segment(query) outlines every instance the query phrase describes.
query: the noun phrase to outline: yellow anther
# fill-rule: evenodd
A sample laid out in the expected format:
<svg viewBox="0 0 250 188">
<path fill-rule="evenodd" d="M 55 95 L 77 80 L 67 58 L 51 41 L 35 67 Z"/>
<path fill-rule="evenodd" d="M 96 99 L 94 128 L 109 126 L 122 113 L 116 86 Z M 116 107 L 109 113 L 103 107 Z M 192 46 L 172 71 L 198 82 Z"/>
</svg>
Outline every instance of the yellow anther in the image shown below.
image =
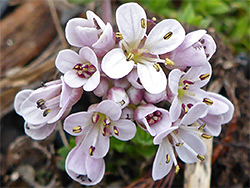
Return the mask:
<svg viewBox="0 0 250 188">
<path fill-rule="evenodd" d="M 160 65 L 157 63 L 156 62 L 153 66 L 156 70 L 158 73 L 160 70 Z"/>
<path fill-rule="evenodd" d="M 185 143 L 181 142 L 183 143 L 177 143 L 176 146 L 179 147 L 183 145 Z"/>
<path fill-rule="evenodd" d="M 166 156 L 166 163 L 169 163 L 170 161 L 170 155 L 168 153 Z"/>
<path fill-rule="evenodd" d="M 208 139 L 212 138 L 212 136 L 205 133 L 204 132 L 201 136 L 206 139 Z"/>
<path fill-rule="evenodd" d="M 184 112 L 187 113 L 188 111 L 187 107 L 184 107 Z"/>
<path fill-rule="evenodd" d="M 50 109 L 46 109 L 43 114 L 43 117 L 45 117 L 49 114 L 51 110 Z"/>
<path fill-rule="evenodd" d="M 155 21 L 157 20 L 156 17 L 153 17 L 152 20 Z"/>
<path fill-rule="evenodd" d="M 92 156 L 93 156 L 93 155 L 95 148 L 96 147 L 91 146 L 89 149 L 89 155 Z"/>
<path fill-rule="evenodd" d="M 125 103 L 125 101 L 123 100 L 121 101 L 120 102 L 120 103 L 122 107 Z"/>
<path fill-rule="evenodd" d="M 94 17 L 93 19 L 94 25 L 95 25 L 97 30 L 101 29 L 101 28 L 98 23 L 96 19 Z"/>
<path fill-rule="evenodd" d="M 198 153 L 197 157 L 199 160 L 204 161 L 205 157 L 199 154 Z"/>
<path fill-rule="evenodd" d="M 117 129 L 114 129 L 114 132 L 117 136 L 119 133 Z"/>
<path fill-rule="evenodd" d="M 123 35 L 119 32 L 116 32 L 115 37 L 120 39 L 121 41 L 123 39 Z"/>
<path fill-rule="evenodd" d="M 141 20 L 141 26 L 144 30 L 146 27 L 147 22 L 146 21 L 143 17 Z"/>
<path fill-rule="evenodd" d="M 204 98 L 203 101 L 205 103 L 208 105 L 212 105 L 213 103 L 213 101 L 207 98 Z"/>
<path fill-rule="evenodd" d="M 203 130 L 203 128 L 207 125 L 205 123 L 201 125 L 198 129 L 199 130 Z"/>
<path fill-rule="evenodd" d="M 176 165 L 175 174 L 179 174 L 178 173 L 180 169 L 179 165 Z"/>
<path fill-rule="evenodd" d="M 134 58 L 134 54 L 130 53 L 127 55 L 127 59 L 125 60 L 129 61 L 133 59 Z"/>
<path fill-rule="evenodd" d="M 202 80 L 204 80 L 210 77 L 210 74 L 209 73 L 205 74 L 200 75 L 199 79 L 200 78 Z"/>
<path fill-rule="evenodd" d="M 168 58 L 166 58 L 165 61 L 165 65 L 167 65 L 174 66 L 175 64 L 173 61 Z"/>
<path fill-rule="evenodd" d="M 186 83 L 183 88 L 183 90 L 188 90 L 189 86 L 188 88 L 189 84 Z"/>
<path fill-rule="evenodd" d="M 169 32 L 165 35 L 164 36 L 163 38 L 166 40 L 170 38 L 173 34 L 171 31 Z"/>
<path fill-rule="evenodd" d="M 73 128 L 73 133 L 78 133 L 82 131 L 82 130 L 81 126 L 77 126 Z"/>
</svg>

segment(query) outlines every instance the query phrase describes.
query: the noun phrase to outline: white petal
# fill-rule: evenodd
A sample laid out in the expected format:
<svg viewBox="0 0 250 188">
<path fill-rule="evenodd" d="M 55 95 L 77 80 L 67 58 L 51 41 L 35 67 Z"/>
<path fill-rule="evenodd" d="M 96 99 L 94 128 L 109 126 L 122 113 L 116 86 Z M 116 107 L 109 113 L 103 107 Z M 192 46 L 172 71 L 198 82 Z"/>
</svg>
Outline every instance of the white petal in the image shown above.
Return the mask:
<svg viewBox="0 0 250 188">
<path fill-rule="evenodd" d="M 157 24 L 150 32 L 147 38 L 145 43 L 144 48 L 149 50 L 150 53 L 157 54 L 163 54 L 171 51 L 178 47 L 184 40 L 185 36 L 185 31 L 184 29 L 179 22 L 173 19 L 166 19 Z M 164 39 L 164 36 L 168 34 L 169 33 L 173 34 L 168 39 Z"/>
<path fill-rule="evenodd" d="M 171 91 L 175 96 L 179 94 L 178 93 L 179 81 L 182 75 L 182 73 L 179 69 L 176 69 L 172 70 L 169 74 L 168 84 L 169 82 L 168 87 L 169 87 Z"/>
<path fill-rule="evenodd" d="M 141 23 L 142 21 L 140 20 L 144 19 L 146 23 L 148 21 L 147 20 L 145 12 L 141 6 L 136 3 L 127 3 L 122 5 L 117 9 L 116 14 L 116 19 L 118 28 L 124 39 L 129 45 L 132 49 L 132 47 L 137 48 L 139 43 L 143 38 L 146 32 L 146 27 L 143 28 Z"/>
<path fill-rule="evenodd" d="M 137 66 L 137 69 L 138 75 L 142 84 L 146 90 L 150 93 L 154 94 L 158 94 L 162 92 L 166 89 L 167 83 L 167 79 L 165 74 L 161 68 L 157 72 L 156 70 L 153 66 L 153 64 L 140 64 L 140 62 Z"/>
<path fill-rule="evenodd" d="M 95 19 L 102 30 L 105 28 L 105 23 L 93 12 L 89 10 L 87 12 L 86 10 L 86 15 L 88 20 L 92 22 L 93 26 L 95 26 L 93 19 Z"/>
<path fill-rule="evenodd" d="M 28 90 L 23 90 L 17 93 L 15 97 L 14 104 L 14 108 L 17 114 L 18 113 L 20 116 L 21 114 L 20 108 L 22 103 L 30 96 L 33 91 L 34 90 L 30 90 L 26 89 Z"/>
<path fill-rule="evenodd" d="M 101 67 L 104 73 L 111 78 L 116 79 L 121 78 L 127 75 L 132 70 L 134 66 L 134 62 L 132 61 L 127 61 L 122 49 L 118 48 L 116 48 L 107 53 L 104 57 L 102 61 Z"/>
<path fill-rule="evenodd" d="M 73 88 L 78 88 L 84 85 L 87 81 L 87 79 L 85 78 L 81 78 L 78 76 L 76 71 L 74 70 L 70 70 L 66 72 L 64 76 L 64 79 L 67 84 L 68 85 Z"/>
<path fill-rule="evenodd" d="M 174 122 L 178 119 L 181 113 L 181 105 L 180 101 L 179 101 L 177 96 L 176 96 L 173 101 L 171 105 L 169 110 L 170 116 L 171 121 Z"/>
<path fill-rule="evenodd" d="M 101 72 L 97 71 L 89 78 L 88 78 L 87 82 L 84 84 L 83 89 L 86 91 L 93 91 L 95 88 L 96 90 L 96 88 L 100 82 L 100 73 Z"/>
<path fill-rule="evenodd" d="M 136 127 L 134 123 L 132 121 L 124 119 L 119 119 L 121 120 L 116 121 L 112 127 L 112 135 L 117 138 L 121 140 L 126 141 L 131 139 L 135 136 L 136 132 Z M 118 132 L 118 134 L 115 133 L 115 128 Z"/>
</svg>

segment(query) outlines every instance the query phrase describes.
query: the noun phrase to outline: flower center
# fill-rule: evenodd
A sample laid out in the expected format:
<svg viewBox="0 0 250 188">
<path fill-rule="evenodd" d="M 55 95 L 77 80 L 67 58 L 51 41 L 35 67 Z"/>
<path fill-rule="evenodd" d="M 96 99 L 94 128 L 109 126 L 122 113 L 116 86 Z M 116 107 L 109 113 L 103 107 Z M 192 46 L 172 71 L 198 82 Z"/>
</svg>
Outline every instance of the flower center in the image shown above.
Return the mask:
<svg viewBox="0 0 250 188">
<path fill-rule="evenodd" d="M 92 76 L 96 71 L 96 70 L 95 66 L 88 62 L 86 62 L 82 64 L 76 64 L 73 68 L 73 70 L 75 70 L 77 75 L 79 76 L 77 77 L 84 78 L 88 78 Z"/>
<path fill-rule="evenodd" d="M 147 115 L 146 118 L 147 121 L 150 126 L 153 125 L 158 122 L 162 119 L 162 112 L 161 112 L 158 110 L 152 113 Z"/>
</svg>

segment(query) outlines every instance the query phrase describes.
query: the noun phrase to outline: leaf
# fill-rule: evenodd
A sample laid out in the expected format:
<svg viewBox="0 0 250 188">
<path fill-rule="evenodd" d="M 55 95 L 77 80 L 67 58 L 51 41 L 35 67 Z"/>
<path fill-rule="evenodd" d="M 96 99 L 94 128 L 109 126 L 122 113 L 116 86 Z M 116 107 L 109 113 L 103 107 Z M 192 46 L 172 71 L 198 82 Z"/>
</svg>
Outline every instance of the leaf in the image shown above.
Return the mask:
<svg viewBox="0 0 250 188">
<path fill-rule="evenodd" d="M 69 3 L 75 4 L 82 5 L 92 2 L 94 0 L 68 0 Z"/>
<path fill-rule="evenodd" d="M 217 0 L 213 0 L 215 1 L 207 1 L 206 6 L 207 11 L 212 14 L 219 15 L 219 14 L 223 14 L 227 13 L 231 11 L 230 7 L 225 2 Z"/>
</svg>

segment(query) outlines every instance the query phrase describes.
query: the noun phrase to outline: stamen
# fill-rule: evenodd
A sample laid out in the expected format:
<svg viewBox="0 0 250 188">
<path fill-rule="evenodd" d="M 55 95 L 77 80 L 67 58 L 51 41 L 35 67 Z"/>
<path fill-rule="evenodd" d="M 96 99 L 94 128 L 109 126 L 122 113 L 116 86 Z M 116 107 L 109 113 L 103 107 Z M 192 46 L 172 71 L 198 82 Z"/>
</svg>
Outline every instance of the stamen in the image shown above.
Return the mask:
<svg viewBox="0 0 250 188">
<path fill-rule="evenodd" d="M 181 142 L 183 143 L 177 143 L 176 146 L 179 147 L 183 145 L 185 143 Z"/>
<path fill-rule="evenodd" d="M 79 175 L 75 178 L 80 179 L 82 179 L 80 180 L 84 182 L 86 180 L 87 176 L 88 175 Z"/>
<path fill-rule="evenodd" d="M 134 58 L 134 54 L 130 53 L 129 53 L 126 60 L 129 61 L 133 59 Z"/>
<path fill-rule="evenodd" d="M 213 103 L 213 101 L 207 98 L 204 98 L 203 101 L 205 103 L 208 105 L 212 105 Z"/>
<path fill-rule="evenodd" d="M 78 133 L 82 131 L 82 130 L 81 126 L 77 126 L 75 127 L 74 127 L 72 131 L 74 132 L 72 133 Z"/>
<path fill-rule="evenodd" d="M 112 127 L 114 128 L 114 132 L 116 136 L 119 136 L 119 132 L 116 126 Z"/>
<path fill-rule="evenodd" d="M 153 64 L 153 66 L 156 70 L 158 73 L 160 70 L 160 65 L 158 63 L 154 63 L 156 64 Z"/>
<path fill-rule="evenodd" d="M 166 57 L 165 62 L 166 67 L 167 65 L 174 66 L 175 64 L 173 61 L 167 58 Z"/>
<path fill-rule="evenodd" d="M 186 104 L 182 103 L 182 108 L 186 114 L 188 111 L 188 110 L 185 105 Z"/>
<path fill-rule="evenodd" d="M 82 70 L 82 64 L 77 64 L 72 68 L 75 70 Z"/>
<path fill-rule="evenodd" d="M 179 165 L 176 165 L 175 174 L 179 174 L 178 173 L 180 169 Z"/>
<path fill-rule="evenodd" d="M 110 118 L 106 117 L 108 118 L 104 119 L 104 124 L 106 125 L 110 125 L 111 123 L 111 122 Z"/>
<path fill-rule="evenodd" d="M 92 145 L 89 149 L 89 155 L 92 156 L 93 156 L 93 152 L 95 151 L 95 147 L 93 146 Z"/>
<path fill-rule="evenodd" d="M 166 163 L 169 163 L 170 161 L 170 155 L 168 153 L 166 156 Z"/>
<path fill-rule="evenodd" d="M 203 128 L 207 125 L 204 123 L 197 129 L 199 130 L 203 130 Z"/>
<path fill-rule="evenodd" d="M 186 90 L 188 90 L 189 86 L 188 88 L 189 84 L 185 84 L 183 88 L 181 89 Z"/>
<path fill-rule="evenodd" d="M 115 37 L 120 39 L 121 41 L 123 39 L 123 35 L 119 32 L 116 32 Z"/>
<path fill-rule="evenodd" d="M 157 20 L 156 17 L 153 17 L 152 20 L 155 21 Z"/>
<path fill-rule="evenodd" d="M 204 133 L 201 135 L 201 136 L 206 139 L 208 139 L 212 138 L 212 136 L 208 134 Z"/>
<path fill-rule="evenodd" d="M 49 114 L 51 110 L 50 109 L 46 109 L 43 113 L 43 117 L 45 117 Z"/>
<path fill-rule="evenodd" d="M 197 157 L 199 160 L 204 161 L 205 157 L 199 154 L 198 153 Z"/>
<path fill-rule="evenodd" d="M 37 104 L 37 108 L 41 108 L 42 109 L 46 108 L 45 105 L 45 100 L 44 99 L 40 99 L 35 103 Z"/>
<path fill-rule="evenodd" d="M 120 103 L 122 107 L 125 103 L 125 101 L 123 100 L 121 101 L 120 102 Z"/>
<path fill-rule="evenodd" d="M 184 80 L 183 83 L 184 85 L 188 84 L 186 85 L 191 85 L 195 83 L 193 82 L 188 80 Z"/>
<path fill-rule="evenodd" d="M 166 40 L 170 38 L 173 34 L 171 31 L 167 33 L 163 38 Z"/>
<path fill-rule="evenodd" d="M 206 74 L 205 74 L 200 75 L 199 79 L 200 77 L 200 80 L 204 80 L 210 77 L 212 75 L 208 73 Z"/>
<path fill-rule="evenodd" d="M 190 108 L 194 105 L 190 103 L 186 105 L 188 106 L 187 107 L 190 109 Z"/>
<path fill-rule="evenodd" d="M 144 30 L 146 27 L 147 22 L 146 21 L 143 17 L 141 20 L 141 26 Z"/>
<path fill-rule="evenodd" d="M 95 25 L 97 30 L 101 29 L 101 28 L 98 23 L 96 19 L 94 17 L 93 19 L 94 25 Z"/>
<path fill-rule="evenodd" d="M 102 135 L 105 136 L 106 136 L 107 132 L 107 127 L 104 127 L 103 130 Z"/>
<path fill-rule="evenodd" d="M 98 113 L 94 113 L 92 116 L 91 120 L 93 124 L 96 124 L 98 121 L 100 117 Z"/>
</svg>

